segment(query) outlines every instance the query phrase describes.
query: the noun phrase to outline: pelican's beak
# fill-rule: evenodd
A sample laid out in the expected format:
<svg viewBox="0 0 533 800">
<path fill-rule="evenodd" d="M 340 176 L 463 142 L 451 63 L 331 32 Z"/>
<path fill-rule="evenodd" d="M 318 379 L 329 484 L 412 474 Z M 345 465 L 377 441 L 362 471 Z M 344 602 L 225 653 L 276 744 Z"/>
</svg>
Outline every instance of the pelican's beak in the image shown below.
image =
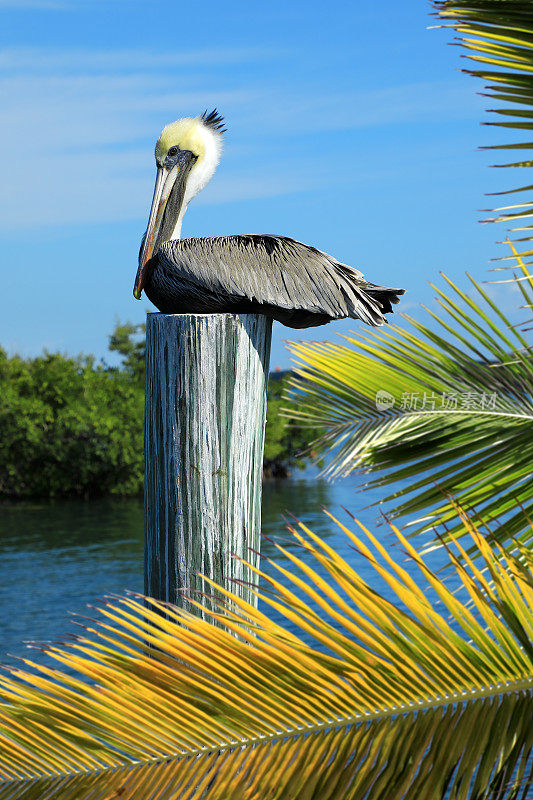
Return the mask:
<svg viewBox="0 0 533 800">
<path fill-rule="evenodd" d="M 164 166 L 158 166 L 155 186 L 147 230 L 142 243 L 139 258 L 139 264 L 135 281 L 133 293 L 135 298 L 139 300 L 147 278 L 146 265 L 162 243 L 171 237 L 183 203 L 186 179 L 191 161 L 192 153 L 182 153 L 177 162 L 172 165 Z"/>
</svg>

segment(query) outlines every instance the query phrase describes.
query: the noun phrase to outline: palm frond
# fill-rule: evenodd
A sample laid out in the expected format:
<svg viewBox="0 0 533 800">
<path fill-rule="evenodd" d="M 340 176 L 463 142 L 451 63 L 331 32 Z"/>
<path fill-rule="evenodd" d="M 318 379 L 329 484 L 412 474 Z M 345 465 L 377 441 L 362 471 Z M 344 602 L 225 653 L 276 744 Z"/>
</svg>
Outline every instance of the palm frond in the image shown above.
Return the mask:
<svg viewBox="0 0 533 800">
<path fill-rule="evenodd" d="M 289 414 L 301 424 L 306 422 L 325 432 L 312 448 L 330 456 L 325 473 L 331 477 L 344 476 L 357 469 L 376 473 L 368 487 L 396 486 L 384 501 L 390 519 L 409 517 L 415 534 L 431 530 L 436 523 L 446 525 L 445 538 L 463 533 L 452 495 L 463 508 L 477 511 L 498 542 L 509 542 L 511 537 L 532 541 L 528 518 L 533 518 L 533 478 L 530 470 L 533 457 L 533 368 L 528 341 L 477 281 L 469 279 L 476 295 L 472 298 L 446 277 L 447 291 L 435 287 L 441 313 L 430 312 L 430 323 L 423 323 L 404 315 L 411 328 L 394 326 L 344 337 L 349 344 L 317 343 L 288 343 L 296 362 Z M 528 280 L 517 283 L 527 305 L 532 303 L 532 294 L 527 267 L 519 260 L 520 274 Z"/>
<path fill-rule="evenodd" d="M 530 134 L 527 140 L 487 147 L 494 150 L 525 151 L 523 158 L 494 166 L 503 167 L 533 167 L 533 143 L 531 133 L 533 129 L 533 11 L 529 0 L 435 0 L 434 4 L 438 17 L 445 22 L 439 27 L 452 27 L 459 35 L 458 40 L 473 68 L 464 70 L 467 74 L 484 80 L 486 96 L 505 106 L 489 109 L 496 116 L 495 120 L 484 124 L 497 126 Z M 525 185 L 499 194 L 523 192 L 528 194 L 524 202 L 495 209 L 489 221 L 501 221 L 511 224 L 520 219 L 531 219 L 533 215 L 533 185 Z M 524 259 L 533 256 L 533 251 L 526 250 L 521 254 Z M 533 236 L 529 235 L 520 241 L 531 241 Z"/>
<path fill-rule="evenodd" d="M 374 800 L 390 800 L 425 797 L 440 798 L 526 798 L 532 780 L 528 770 L 528 755 L 533 747 L 533 725 L 530 693 L 517 692 L 460 705 L 428 710 L 423 714 L 411 714 L 340 728 L 332 728 L 305 736 L 291 736 L 247 746 L 207 751 L 195 756 L 185 756 L 64 777 L 41 778 L 0 785 L 0 800 L 95 800 L 99 798 L 122 800 L 174 800 L 178 798 L 210 800 L 357 800 L 368 797 Z M 450 796 L 445 793 L 447 785 L 453 787 Z"/>
<path fill-rule="evenodd" d="M 272 563 L 285 582 L 263 574 L 269 590 L 256 590 L 263 601 L 316 643 L 312 646 L 234 594 L 219 588 L 225 604 L 204 613 L 224 627 L 158 601 L 132 597 L 109 599 L 98 608 L 98 616 L 81 636 L 46 650 L 59 668 L 37 663 L 13 671 L 0 681 L 0 799 L 163 798 L 245 800 L 272 798 L 322 800 L 429 798 L 515 798 L 531 784 L 533 661 L 533 577 L 530 563 L 490 547 L 465 517 L 464 522 L 491 578 L 490 583 L 462 551 L 448 553 L 458 580 L 472 600 L 468 609 L 431 569 L 398 529 L 393 534 L 429 586 L 425 592 L 385 546 L 360 524 L 358 535 L 338 524 L 359 556 L 397 599 L 392 603 L 329 546 L 301 523 L 290 531 L 306 557 L 277 545 L 290 566 Z"/>
</svg>

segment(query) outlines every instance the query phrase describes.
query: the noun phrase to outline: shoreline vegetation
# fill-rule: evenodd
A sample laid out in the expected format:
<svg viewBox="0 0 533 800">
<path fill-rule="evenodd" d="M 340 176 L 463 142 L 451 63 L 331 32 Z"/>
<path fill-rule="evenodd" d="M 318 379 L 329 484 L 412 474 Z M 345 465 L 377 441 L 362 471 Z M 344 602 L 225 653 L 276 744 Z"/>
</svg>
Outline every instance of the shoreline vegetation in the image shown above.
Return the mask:
<svg viewBox="0 0 533 800">
<path fill-rule="evenodd" d="M 143 491 L 143 441 L 145 324 L 118 323 L 109 338 L 109 351 L 121 357 L 120 365 L 112 366 L 89 355 L 72 357 L 56 353 L 46 353 L 33 358 L 9 357 L 0 347 L 0 500 L 67 497 L 136 496 Z M 305 425 L 292 425 L 280 411 L 287 403 L 284 394 L 291 372 L 274 372 L 270 374 L 263 469 L 264 479 L 287 478 L 294 469 L 303 468 L 310 458 L 309 446 L 318 433 Z"/>
</svg>

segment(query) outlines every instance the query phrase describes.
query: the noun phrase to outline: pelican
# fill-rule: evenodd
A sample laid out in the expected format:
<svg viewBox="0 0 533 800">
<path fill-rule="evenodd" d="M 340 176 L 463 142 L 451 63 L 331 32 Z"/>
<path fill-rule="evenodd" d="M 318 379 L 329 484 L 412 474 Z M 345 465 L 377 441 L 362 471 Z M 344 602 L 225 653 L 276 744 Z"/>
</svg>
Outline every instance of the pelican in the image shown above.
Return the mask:
<svg viewBox="0 0 533 800">
<path fill-rule="evenodd" d="M 134 297 L 139 300 L 143 290 L 154 305 L 163 313 L 257 313 L 266 315 L 292 328 L 301 328 L 321 325 L 333 320 L 351 317 L 374 326 L 381 325 L 404 290 L 379 286 L 365 280 L 361 272 L 342 263 L 320 250 L 285 236 L 248 234 L 216 237 L 180 238 L 183 218 L 189 203 L 212 178 L 220 159 L 225 130 L 223 117 L 215 110 L 194 118 L 182 118 L 166 126 L 157 141 L 155 151 L 157 175 L 147 230 L 141 243 L 138 269 L 134 286 Z"/>
</svg>

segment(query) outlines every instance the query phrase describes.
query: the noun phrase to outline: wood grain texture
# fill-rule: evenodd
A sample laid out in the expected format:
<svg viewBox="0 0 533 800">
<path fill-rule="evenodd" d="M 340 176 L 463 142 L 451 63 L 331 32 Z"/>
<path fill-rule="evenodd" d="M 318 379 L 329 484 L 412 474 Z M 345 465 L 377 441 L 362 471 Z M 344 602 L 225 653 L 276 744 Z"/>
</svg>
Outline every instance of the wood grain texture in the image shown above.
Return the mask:
<svg viewBox="0 0 533 800">
<path fill-rule="evenodd" d="M 213 593 L 211 589 L 196 573 L 202 573 L 231 589 L 250 602 L 254 602 L 248 588 L 232 581 L 256 582 L 253 573 L 231 555 L 238 555 L 258 565 L 258 557 L 249 548 L 259 551 L 262 468 L 271 332 L 271 320 L 259 315 L 207 314 L 175 315 L 154 313 L 147 316 L 145 436 L 145 594 L 196 611 L 187 600 L 187 595 L 198 590 Z"/>
</svg>

